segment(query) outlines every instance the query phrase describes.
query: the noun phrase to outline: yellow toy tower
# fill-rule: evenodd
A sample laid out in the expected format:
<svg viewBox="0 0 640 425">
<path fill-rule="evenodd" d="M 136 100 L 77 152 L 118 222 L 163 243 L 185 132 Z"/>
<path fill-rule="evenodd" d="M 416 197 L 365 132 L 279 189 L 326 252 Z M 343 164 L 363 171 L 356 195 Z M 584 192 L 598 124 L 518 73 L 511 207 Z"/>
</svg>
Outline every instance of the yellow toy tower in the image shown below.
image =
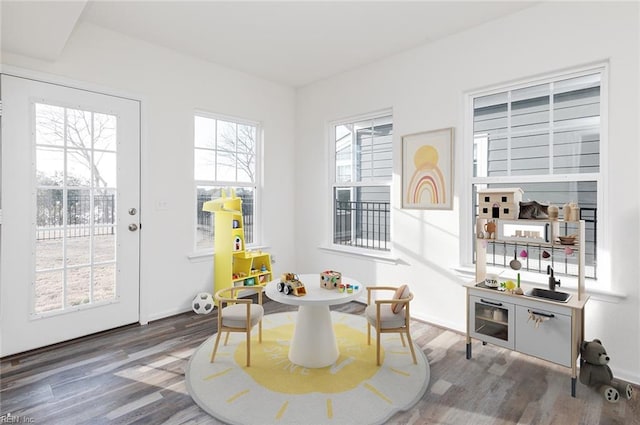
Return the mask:
<svg viewBox="0 0 640 425">
<path fill-rule="evenodd" d="M 203 211 L 214 213 L 215 234 L 214 245 L 214 293 L 221 289 L 233 286 L 245 286 L 264 285 L 271 280 L 271 262 L 270 255 L 261 251 L 246 251 L 241 198 L 236 196 L 235 191 L 231 190 L 230 197 L 226 197 L 226 193 L 223 189 L 220 198 L 203 203 Z"/>
</svg>

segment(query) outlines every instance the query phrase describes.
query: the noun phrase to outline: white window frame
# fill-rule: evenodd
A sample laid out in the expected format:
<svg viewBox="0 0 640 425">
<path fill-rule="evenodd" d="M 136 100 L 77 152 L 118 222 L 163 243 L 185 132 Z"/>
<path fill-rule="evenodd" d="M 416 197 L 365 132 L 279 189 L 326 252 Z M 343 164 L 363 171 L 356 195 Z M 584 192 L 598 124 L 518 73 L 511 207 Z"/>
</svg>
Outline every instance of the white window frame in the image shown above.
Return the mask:
<svg viewBox="0 0 640 425">
<path fill-rule="evenodd" d="M 340 125 L 390 116 L 393 124 L 393 110 L 389 108 L 359 115 L 352 116 L 328 122 L 327 125 L 327 135 L 329 155 L 329 177 L 327 209 L 328 227 L 327 234 L 328 242 L 325 246 L 334 251 L 340 251 L 352 254 L 393 261 L 397 261 L 392 257 L 393 249 L 393 201 L 394 197 L 393 184 L 393 173 L 389 180 L 379 181 L 351 182 L 336 182 L 336 149 L 335 128 Z M 384 250 L 362 247 L 356 247 L 334 243 L 335 214 L 334 203 L 334 194 L 336 187 L 342 187 L 347 186 L 352 188 L 361 187 L 379 186 L 389 187 L 389 202 L 390 206 L 389 217 L 389 250 Z M 392 145 L 392 155 L 395 154 L 395 147 Z"/>
<path fill-rule="evenodd" d="M 195 110 L 192 117 L 195 122 L 195 117 L 199 117 L 229 122 L 236 124 L 254 126 L 256 129 L 255 152 L 255 173 L 254 182 L 221 181 L 215 180 L 200 180 L 194 178 L 193 189 L 193 200 L 192 204 L 194 209 L 193 218 L 194 220 L 192 228 L 193 234 L 193 253 L 189 257 L 197 257 L 203 255 L 215 254 L 212 239 L 210 248 L 198 248 L 197 212 L 197 199 L 199 186 L 213 186 L 227 188 L 236 188 L 241 187 L 252 188 L 254 191 L 254 202 L 253 209 L 254 213 L 253 234 L 253 241 L 247 244 L 247 249 L 254 249 L 262 246 L 261 241 L 263 240 L 262 229 L 262 217 L 261 200 L 262 196 L 263 130 L 261 122 L 232 116 L 208 112 L 201 110 Z M 193 128 L 192 147 L 192 160 L 195 156 L 195 124 Z M 195 161 L 192 168 L 195 173 Z M 213 224 L 214 217 L 212 215 L 211 219 Z"/>
<path fill-rule="evenodd" d="M 543 77 L 523 79 L 515 82 L 499 84 L 487 88 L 470 91 L 464 94 L 463 167 L 463 186 L 460 203 L 460 261 L 464 268 L 475 268 L 473 257 L 473 245 L 476 238 L 472 221 L 474 204 L 472 200 L 472 188 L 475 183 L 502 184 L 506 187 L 514 187 L 517 183 L 538 182 L 587 181 L 596 181 L 598 206 L 597 213 L 597 256 L 598 260 L 597 283 L 592 279 L 586 279 L 587 286 L 605 290 L 610 289 L 610 259 L 608 254 L 611 243 L 607 230 L 610 226 L 610 216 L 608 210 L 608 191 L 605 190 L 608 178 L 608 95 L 609 65 L 605 62 L 578 67 L 568 70 L 549 73 Z M 564 79 L 574 78 L 595 72 L 601 73 L 600 98 L 600 156 L 599 173 L 538 176 L 517 176 L 473 177 L 474 127 L 473 123 L 475 98 Z M 547 276 L 534 273 L 527 273 L 525 279 L 535 282 L 546 282 Z"/>
</svg>

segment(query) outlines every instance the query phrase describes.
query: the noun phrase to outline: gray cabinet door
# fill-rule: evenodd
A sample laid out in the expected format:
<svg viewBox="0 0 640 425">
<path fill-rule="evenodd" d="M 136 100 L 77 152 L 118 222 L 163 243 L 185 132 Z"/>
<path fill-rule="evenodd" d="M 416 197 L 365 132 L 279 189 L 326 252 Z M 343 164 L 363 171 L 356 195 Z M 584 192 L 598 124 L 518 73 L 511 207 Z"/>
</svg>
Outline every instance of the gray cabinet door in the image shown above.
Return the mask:
<svg viewBox="0 0 640 425">
<path fill-rule="evenodd" d="M 538 308 L 516 305 L 516 336 L 515 347 L 516 351 L 556 363 L 571 368 L 571 318 L 569 309 L 567 315 Z"/>
</svg>

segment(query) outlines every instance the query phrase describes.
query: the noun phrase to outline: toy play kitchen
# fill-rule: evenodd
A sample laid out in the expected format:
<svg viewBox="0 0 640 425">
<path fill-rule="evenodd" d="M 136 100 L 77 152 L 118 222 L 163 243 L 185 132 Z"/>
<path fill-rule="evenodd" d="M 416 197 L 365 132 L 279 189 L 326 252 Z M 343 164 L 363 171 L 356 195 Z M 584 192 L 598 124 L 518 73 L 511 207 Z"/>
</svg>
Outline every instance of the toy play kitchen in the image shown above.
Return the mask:
<svg viewBox="0 0 640 425">
<path fill-rule="evenodd" d="M 479 213 L 476 224 L 476 269 L 474 281 L 466 285 L 467 301 L 467 360 L 472 358 L 472 339 L 500 346 L 571 368 L 571 395 L 575 398 L 579 349 L 584 337 L 584 310 L 588 297 L 585 293 L 585 253 L 584 244 L 585 222 L 577 219 L 578 213 L 573 210 L 579 208 L 574 204 L 568 207 L 562 227 L 554 208 L 549 215 L 547 206 L 534 202 L 526 203 L 528 218 L 522 219 L 516 206 L 521 203 L 522 191 L 517 189 L 491 189 L 486 192 L 479 191 Z M 520 287 L 521 260 L 527 259 L 528 249 L 517 250 L 523 245 L 540 253 L 538 269 L 546 274 L 547 288 L 532 287 Z M 562 282 L 557 277 L 552 266 L 552 256 L 556 254 L 571 256 L 577 263 L 577 292 L 573 293 L 558 290 Z M 498 275 L 487 273 L 487 252 L 493 244 L 499 244 L 505 251 L 505 271 Z M 507 259 L 506 251 L 513 245 L 513 256 L 511 260 Z"/>
</svg>

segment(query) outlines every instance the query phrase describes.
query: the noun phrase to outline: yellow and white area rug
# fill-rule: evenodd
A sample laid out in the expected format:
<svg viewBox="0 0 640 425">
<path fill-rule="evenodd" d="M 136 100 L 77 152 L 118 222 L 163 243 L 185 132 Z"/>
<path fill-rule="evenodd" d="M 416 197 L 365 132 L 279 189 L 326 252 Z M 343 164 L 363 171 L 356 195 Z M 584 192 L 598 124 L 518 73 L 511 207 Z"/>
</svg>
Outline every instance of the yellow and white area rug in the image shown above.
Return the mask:
<svg viewBox="0 0 640 425">
<path fill-rule="evenodd" d="M 331 313 L 340 353 L 338 360 L 332 366 L 316 369 L 308 369 L 291 363 L 288 359 L 289 342 L 293 334 L 296 312 L 278 313 L 265 316 L 263 320 L 263 341 L 260 345 L 257 340 L 257 326 L 253 332 L 251 350 L 251 367 L 245 367 L 246 349 L 244 334 L 231 332 L 228 345 L 223 346 L 223 335 L 214 364 L 209 362 L 215 339 L 215 335 L 206 340 L 191 357 L 185 374 L 189 393 L 200 407 L 219 420 L 231 424 L 298 424 L 382 424 L 396 412 L 409 409 L 422 397 L 427 388 L 430 376 L 429 365 L 423 352 L 416 346 L 417 365 L 413 364 L 408 346 L 403 348 L 399 334 L 382 334 L 383 366 L 376 366 L 375 337 L 372 330 L 372 346 L 367 345 L 367 327 L 365 317 L 335 312 Z"/>
</svg>

